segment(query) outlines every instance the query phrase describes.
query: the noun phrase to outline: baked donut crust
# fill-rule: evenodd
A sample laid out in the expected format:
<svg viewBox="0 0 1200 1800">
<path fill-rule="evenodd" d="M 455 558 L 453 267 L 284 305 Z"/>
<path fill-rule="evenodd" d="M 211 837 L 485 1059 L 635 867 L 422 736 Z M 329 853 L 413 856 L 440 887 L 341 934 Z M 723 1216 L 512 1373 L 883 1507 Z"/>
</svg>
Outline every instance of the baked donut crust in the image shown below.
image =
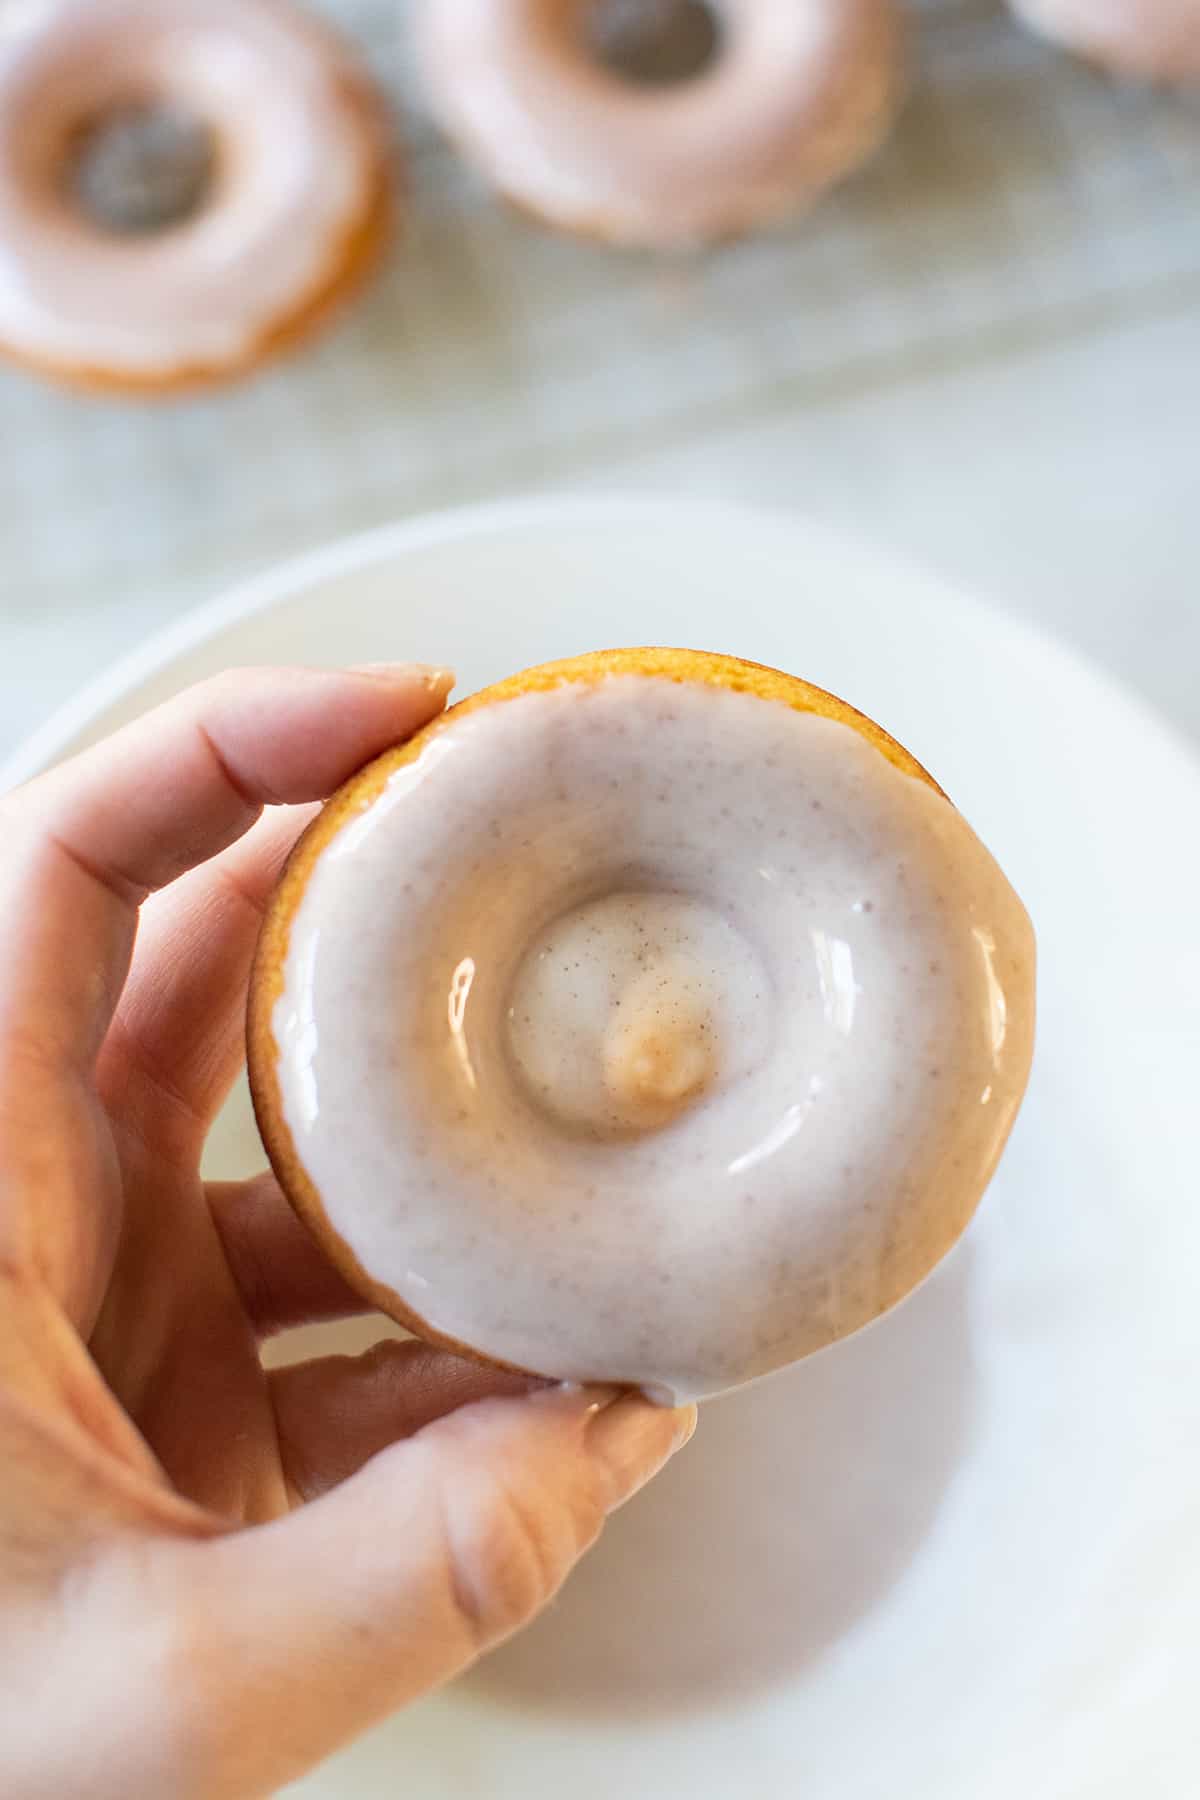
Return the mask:
<svg viewBox="0 0 1200 1800">
<path fill-rule="evenodd" d="M 370 809 L 396 770 L 415 760 L 431 742 L 467 715 L 521 696 L 571 685 L 593 685 L 610 676 L 638 676 L 725 689 L 783 703 L 792 709 L 851 727 L 902 774 L 919 779 L 946 799 L 936 781 L 908 750 L 867 715 L 826 690 L 780 670 L 732 656 L 702 650 L 646 647 L 600 650 L 531 667 L 468 696 L 432 721 L 411 739 L 376 758 L 343 785 L 302 835 L 290 856 L 263 923 L 250 981 L 247 1020 L 248 1070 L 255 1113 L 267 1155 L 285 1196 L 337 1271 L 371 1304 L 425 1341 L 492 1366 L 534 1375 L 545 1373 L 502 1361 L 464 1340 L 437 1331 L 392 1288 L 372 1276 L 330 1221 L 320 1194 L 301 1162 L 285 1116 L 278 1072 L 280 1054 L 272 1019 L 283 990 L 291 927 L 318 859 L 348 822 Z"/>
</svg>

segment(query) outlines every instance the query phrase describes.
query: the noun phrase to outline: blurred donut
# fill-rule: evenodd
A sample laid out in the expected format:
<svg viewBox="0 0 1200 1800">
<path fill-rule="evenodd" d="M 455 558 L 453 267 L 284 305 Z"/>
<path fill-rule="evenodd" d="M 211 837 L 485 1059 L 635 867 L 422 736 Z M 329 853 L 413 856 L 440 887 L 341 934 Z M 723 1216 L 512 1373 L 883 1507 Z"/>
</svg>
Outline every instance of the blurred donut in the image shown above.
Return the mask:
<svg viewBox="0 0 1200 1800">
<path fill-rule="evenodd" d="M 809 204 L 873 152 L 890 124 L 901 88 L 901 24 L 894 0 L 715 0 L 705 9 L 683 0 L 683 30 L 700 10 L 713 21 L 710 59 L 681 81 L 654 81 L 660 58 L 644 57 L 635 75 L 614 68 L 596 25 L 618 0 L 459 0 L 426 0 L 417 17 L 422 62 L 435 112 L 446 133 L 506 197 L 553 225 L 622 245 L 677 249 L 761 228 Z M 661 14 L 664 0 L 652 0 L 638 11 Z M 671 0 L 668 13 L 679 14 L 681 0 Z"/>
<path fill-rule="evenodd" d="M 327 28 L 275 0 L 48 0 L 47 4 L 9 9 L 0 32 L 0 349 L 26 365 L 85 385 L 139 391 L 169 391 L 238 374 L 308 331 L 364 277 L 386 238 L 391 213 L 390 136 L 381 100 L 349 49 Z"/>
<path fill-rule="evenodd" d="M 1012 0 L 1014 12 L 1032 29 L 1111 72 L 1152 83 L 1166 85 L 1184 85 L 1200 82 L 1200 0 Z"/>
</svg>

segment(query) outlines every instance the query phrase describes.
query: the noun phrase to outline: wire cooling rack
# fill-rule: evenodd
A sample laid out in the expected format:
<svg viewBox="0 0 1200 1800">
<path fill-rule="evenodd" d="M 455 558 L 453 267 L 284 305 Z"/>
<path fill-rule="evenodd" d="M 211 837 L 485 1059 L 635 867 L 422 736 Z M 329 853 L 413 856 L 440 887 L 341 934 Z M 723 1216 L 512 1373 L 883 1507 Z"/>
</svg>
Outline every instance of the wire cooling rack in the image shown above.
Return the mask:
<svg viewBox="0 0 1200 1800">
<path fill-rule="evenodd" d="M 5 636 L 50 606 L 63 624 L 138 592 L 147 621 L 171 613 L 229 577 L 321 539 L 415 509 L 606 468 L 618 479 L 623 450 L 682 441 L 765 411 L 790 408 L 802 431 L 805 403 L 980 359 L 1200 295 L 1200 101 L 1121 88 L 1024 34 L 996 0 L 933 0 L 914 13 L 913 89 L 895 136 L 870 167 L 788 231 L 680 262 L 616 253 L 545 232 L 499 205 L 441 143 L 425 115 L 406 49 L 406 7 L 395 0 L 325 0 L 322 9 L 355 37 L 396 102 L 411 172 L 408 228 L 385 273 L 331 338 L 242 387 L 180 402 L 132 404 L 73 397 L 14 372 L 0 372 L 0 680 Z"/>
</svg>

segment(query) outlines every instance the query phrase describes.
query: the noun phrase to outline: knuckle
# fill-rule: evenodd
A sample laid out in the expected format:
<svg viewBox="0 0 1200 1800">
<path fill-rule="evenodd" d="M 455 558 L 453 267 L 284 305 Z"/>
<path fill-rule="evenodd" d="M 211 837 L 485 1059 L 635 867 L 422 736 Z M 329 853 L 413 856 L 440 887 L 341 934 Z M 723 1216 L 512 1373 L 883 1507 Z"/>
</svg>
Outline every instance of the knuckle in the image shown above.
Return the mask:
<svg viewBox="0 0 1200 1800">
<path fill-rule="evenodd" d="M 596 1533 L 589 1525 L 593 1509 L 590 1502 L 580 1507 L 488 1472 L 468 1489 L 457 1489 L 446 1502 L 444 1516 L 447 1566 L 452 1603 L 478 1651 L 496 1643 L 530 1620 L 557 1590 L 583 1547 Z"/>
</svg>

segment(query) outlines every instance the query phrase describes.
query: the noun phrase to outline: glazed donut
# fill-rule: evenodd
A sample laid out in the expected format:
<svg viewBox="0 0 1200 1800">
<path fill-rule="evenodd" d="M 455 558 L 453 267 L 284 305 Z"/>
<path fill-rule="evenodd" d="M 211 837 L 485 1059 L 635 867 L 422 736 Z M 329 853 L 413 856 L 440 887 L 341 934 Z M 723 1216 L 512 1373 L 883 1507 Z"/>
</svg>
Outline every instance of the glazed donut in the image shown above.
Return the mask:
<svg viewBox="0 0 1200 1800">
<path fill-rule="evenodd" d="M 251 988 L 247 1034 L 252 1092 L 269 1159 L 294 1207 L 356 1289 L 418 1334 L 489 1361 L 563 1379 L 613 1381 L 678 1401 L 703 1397 L 765 1373 L 850 1333 L 899 1301 L 963 1232 L 995 1165 L 1024 1090 L 1032 1048 L 1035 946 L 1027 915 L 995 863 L 929 775 L 875 723 L 834 697 L 780 672 L 702 652 L 628 649 L 542 666 L 475 695 L 349 781 L 302 838 L 267 914 Z"/>
<path fill-rule="evenodd" d="M 436 116 L 447 134 L 505 196 L 552 224 L 620 245 L 679 248 L 750 231 L 800 209 L 862 161 L 881 142 L 901 90 L 900 20 L 893 0 L 711 0 L 718 31 L 714 59 L 700 74 L 672 85 L 646 86 L 614 72 L 589 45 L 586 26 L 597 0 L 426 0 L 417 18 L 424 72 Z"/>
<path fill-rule="evenodd" d="M 1014 10 L 1031 28 L 1093 62 L 1134 79 L 1166 85 L 1184 85 L 1200 82 L 1200 0 L 1012 0 Z"/>
<path fill-rule="evenodd" d="M 0 33 L 0 349 L 30 366 L 83 384 L 130 390 L 168 390 L 241 372 L 314 325 L 365 274 L 385 239 L 390 210 L 389 136 L 380 102 L 351 53 L 326 28 L 274 0 L 47 0 L 7 10 Z"/>
</svg>

